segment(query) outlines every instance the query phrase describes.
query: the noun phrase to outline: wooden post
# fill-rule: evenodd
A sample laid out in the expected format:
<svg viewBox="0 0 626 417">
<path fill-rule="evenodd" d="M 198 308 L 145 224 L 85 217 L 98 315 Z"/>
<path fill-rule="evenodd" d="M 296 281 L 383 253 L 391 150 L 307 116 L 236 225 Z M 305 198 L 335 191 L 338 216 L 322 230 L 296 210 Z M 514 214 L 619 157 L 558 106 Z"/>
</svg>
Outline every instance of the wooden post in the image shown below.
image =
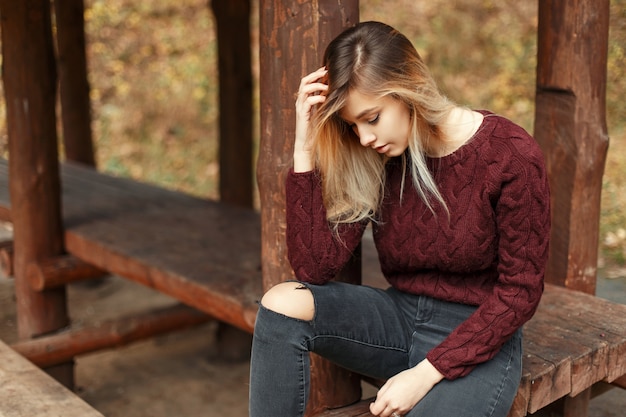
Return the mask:
<svg viewBox="0 0 626 417">
<path fill-rule="evenodd" d="M 589 293 L 595 293 L 599 231 L 600 200 L 608 140 L 605 113 L 606 71 L 608 46 L 609 0 L 541 0 L 539 6 L 538 52 L 535 137 L 543 148 L 550 178 L 553 218 L 549 261 L 546 278 L 548 282 Z"/>
<path fill-rule="evenodd" d="M 0 271 L 6 276 L 11 278 L 14 274 L 13 261 L 13 257 L 14 247 L 12 239 L 11 241 L 0 241 Z"/>
<path fill-rule="evenodd" d="M 285 205 L 284 186 L 286 173 L 292 165 L 293 144 L 295 129 L 295 95 L 302 77 L 320 67 L 323 53 L 327 44 L 344 29 L 358 23 L 358 0 L 341 1 L 335 0 L 302 0 L 291 2 L 277 2 L 262 0 L 260 6 L 260 89 L 261 135 L 257 174 L 261 202 L 262 236 L 262 265 L 265 290 L 284 280 L 293 278 L 293 273 L 287 260 L 284 235 L 285 231 Z M 336 407 L 356 401 L 360 396 L 359 378 L 312 355 L 311 389 L 308 416 L 329 407 Z"/>
<path fill-rule="evenodd" d="M 601 191 L 608 141 L 605 104 L 606 90 L 606 71 L 608 48 L 609 0 L 541 0 L 539 4 L 538 49 L 535 136 L 545 153 L 552 195 L 552 227 L 549 262 L 546 274 L 546 281 L 573 289 L 593 294 L 596 286 Z M 589 389 L 574 398 L 567 397 L 561 406 L 564 417 L 580 417 L 588 415 Z"/>
<path fill-rule="evenodd" d="M 253 207 L 252 107 L 251 39 L 250 34 L 250 0 L 231 0 L 227 1 L 210 1 L 214 13 L 217 27 L 219 83 L 219 123 L 220 127 L 219 158 L 220 165 L 219 182 L 220 200 L 248 207 Z"/>
<path fill-rule="evenodd" d="M 250 26 L 251 4 L 249 0 L 210 1 L 216 24 L 218 47 L 219 99 L 219 192 L 221 201 L 252 208 L 254 204 L 253 181 L 252 135 L 253 123 L 251 49 L 251 37 Z M 221 357 L 231 360 L 248 360 L 250 355 L 251 334 L 225 323 L 220 323 L 217 333 L 217 349 Z"/>
<path fill-rule="evenodd" d="M 91 127 L 90 89 L 88 79 L 84 25 L 84 0 L 54 0 L 57 31 L 56 35 L 58 56 L 58 66 L 60 85 L 61 112 L 63 125 L 63 140 L 66 158 L 72 161 L 95 167 L 95 158 Z"/>
<path fill-rule="evenodd" d="M 25 340 L 66 327 L 69 322 L 66 307 L 66 294 L 64 288 L 40 292 L 33 291 L 25 278 L 26 268 L 30 263 L 58 255 L 63 252 L 55 109 L 56 73 L 51 26 L 49 0 L 0 0 L 3 66 L 3 78 L 7 112 L 7 122 L 9 141 L 9 167 L 11 212 L 14 229 L 14 260 L 18 334 L 20 339 Z M 73 365 L 66 364 L 47 371 L 67 387 L 73 386 Z"/>
</svg>

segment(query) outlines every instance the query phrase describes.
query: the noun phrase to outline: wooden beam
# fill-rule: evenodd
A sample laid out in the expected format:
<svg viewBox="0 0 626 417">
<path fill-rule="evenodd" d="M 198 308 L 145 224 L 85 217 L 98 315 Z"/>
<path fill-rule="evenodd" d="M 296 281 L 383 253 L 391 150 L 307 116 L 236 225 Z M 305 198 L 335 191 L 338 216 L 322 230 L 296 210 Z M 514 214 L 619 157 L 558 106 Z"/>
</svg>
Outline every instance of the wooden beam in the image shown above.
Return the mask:
<svg viewBox="0 0 626 417">
<path fill-rule="evenodd" d="M 47 367 L 66 362 L 79 355 L 104 349 L 124 346 L 136 341 L 142 340 L 162 334 L 206 323 L 211 317 L 195 309 L 181 304 L 165 307 L 142 313 L 96 324 L 92 326 L 65 330 L 61 332 L 13 344 L 12 349 L 19 353 L 40 367 Z"/>
<path fill-rule="evenodd" d="M 59 287 L 69 283 L 83 280 L 103 277 L 107 272 L 75 257 L 70 255 L 64 255 L 32 263 L 26 267 L 26 278 L 35 291 L 41 291 Z"/>
<path fill-rule="evenodd" d="M 14 273 L 13 260 L 13 251 L 14 253 L 13 245 L 13 241 L 4 241 L 0 243 L 0 270 L 4 275 L 8 277 L 12 277 Z"/>
<path fill-rule="evenodd" d="M 626 389 L 626 375 L 623 376 L 611 382 L 611 384 L 617 387 L 624 389 Z"/>
<path fill-rule="evenodd" d="M 56 94 L 56 66 L 53 47 L 50 2 L 46 0 L 0 0 L 0 26 L 2 33 L 3 78 L 7 116 L 7 125 L 9 144 L 9 167 L 11 210 L 13 224 L 15 283 L 18 335 L 20 339 L 25 340 L 66 327 L 69 323 L 66 305 L 66 293 L 64 288 L 41 292 L 33 291 L 25 278 L 26 267 L 31 263 L 63 253 L 59 174 L 55 112 Z M 67 364 L 47 371 L 69 388 L 73 385 L 73 364 Z"/>
<path fill-rule="evenodd" d="M 344 29 L 357 23 L 359 17 L 358 0 L 341 1 L 333 0 L 302 0 L 288 3 L 262 0 L 260 6 L 260 92 L 261 134 L 257 174 L 262 210 L 262 270 L 265 290 L 282 281 L 293 278 L 293 273 L 287 260 L 284 238 L 285 226 L 285 203 L 284 186 L 286 173 L 291 166 L 295 128 L 295 94 L 303 76 L 320 67 L 325 46 Z M 360 396 L 359 377 L 311 355 L 311 387 L 307 415 L 312 415 L 327 408 L 345 405 L 358 400 Z M 357 264 L 350 277 L 358 281 L 360 277 L 360 270 Z"/>
<path fill-rule="evenodd" d="M 66 159 L 72 161 L 96 167 L 91 127 L 90 89 L 87 71 L 86 44 L 84 26 L 84 0 L 54 0 L 56 23 L 56 35 L 58 58 L 57 62 L 59 74 L 61 111 L 63 128 L 63 140 Z"/>
<path fill-rule="evenodd" d="M 1 206 L 0 207 L 0 221 L 11 222 L 11 216 L 10 211 L 7 207 Z"/>
<path fill-rule="evenodd" d="M 253 146 L 252 131 L 253 122 L 251 52 L 250 13 L 250 0 L 231 0 L 227 1 L 210 1 L 216 20 L 218 48 L 219 90 L 219 123 L 220 127 L 219 154 L 220 169 L 219 176 L 220 200 L 248 207 L 253 207 L 253 165 L 252 150 Z"/>
<path fill-rule="evenodd" d="M 595 293 L 599 232 L 600 198 L 608 141 L 605 110 L 606 75 L 609 17 L 609 0 L 541 0 L 539 6 L 538 53 L 535 137 L 543 148 L 550 180 L 553 220 L 549 261 L 546 278 L 550 282 L 589 293 Z"/>
</svg>

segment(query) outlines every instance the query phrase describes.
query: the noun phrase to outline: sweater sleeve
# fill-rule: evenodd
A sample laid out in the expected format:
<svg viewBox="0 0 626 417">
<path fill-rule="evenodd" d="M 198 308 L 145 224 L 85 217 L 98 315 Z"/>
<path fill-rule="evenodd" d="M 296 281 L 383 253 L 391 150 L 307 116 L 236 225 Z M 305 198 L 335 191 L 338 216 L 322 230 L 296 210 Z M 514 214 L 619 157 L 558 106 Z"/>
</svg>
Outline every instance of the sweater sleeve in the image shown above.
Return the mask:
<svg viewBox="0 0 626 417">
<path fill-rule="evenodd" d="M 302 173 L 296 173 L 290 170 L 286 182 L 286 234 L 288 254 L 288 258 L 298 280 L 314 284 L 323 284 L 334 278 L 351 257 L 354 250 L 359 243 L 366 227 L 366 223 L 357 223 L 342 225 L 336 234 L 331 228 L 326 218 L 326 210 L 323 203 L 321 185 L 321 181 L 318 174 L 314 171 Z"/>
<path fill-rule="evenodd" d="M 493 176 L 499 180 L 493 185 L 501 190 L 495 206 L 495 213 L 499 237 L 498 250 L 498 277 L 492 292 L 471 316 L 454 330 L 442 343 L 431 350 L 427 355 L 428 360 L 449 380 L 467 375 L 477 365 L 494 357 L 514 332 L 533 316 L 543 292 L 543 282 L 548 253 L 548 245 L 550 230 L 549 186 L 542 153 L 532 138 L 525 139 L 513 138 L 500 155 L 513 154 L 504 166 L 496 164 L 498 173 Z"/>
</svg>

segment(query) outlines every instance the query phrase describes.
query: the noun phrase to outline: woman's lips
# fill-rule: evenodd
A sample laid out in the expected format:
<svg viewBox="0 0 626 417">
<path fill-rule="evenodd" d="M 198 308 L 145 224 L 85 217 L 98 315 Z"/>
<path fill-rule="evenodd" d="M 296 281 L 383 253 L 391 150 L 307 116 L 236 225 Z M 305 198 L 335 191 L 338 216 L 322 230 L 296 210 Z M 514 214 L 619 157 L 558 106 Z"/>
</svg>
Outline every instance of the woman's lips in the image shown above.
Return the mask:
<svg viewBox="0 0 626 417">
<path fill-rule="evenodd" d="M 387 145 L 383 145 L 375 147 L 374 150 L 382 154 L 387 152 L 389 147 L 389 144 L 385 144 Z"/>
</svg>

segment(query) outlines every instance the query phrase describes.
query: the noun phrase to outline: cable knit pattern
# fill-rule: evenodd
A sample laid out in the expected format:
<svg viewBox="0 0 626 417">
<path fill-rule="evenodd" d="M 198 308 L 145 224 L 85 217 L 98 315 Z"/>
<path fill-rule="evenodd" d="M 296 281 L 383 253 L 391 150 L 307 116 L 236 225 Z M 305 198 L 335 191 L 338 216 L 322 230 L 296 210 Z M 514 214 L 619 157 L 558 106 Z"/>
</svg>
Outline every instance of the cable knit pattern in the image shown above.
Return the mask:
<svg viewBox="0 0 626 417">
<path fill-rule="evenodd" d="M 402 168 L 398 157 L 387 164 L 387 184 L 379 220 L 372 227 L 383 274 L 394 288 L 411 293 L 428 295 L 443 300 L 479 306 L 475 313 L 450 334 L 443 342 L 428 353 L 427 358 L 448 379 L 454 379 L 468 374 L 476 365 L 492 358 L 511 335 L 534 314 L 543 290 L 543 280 L 548 251 L 550 216 L 548 181 L 541 151 L 533 138 L 520 127 L 499 116 L 485 112 L 483 125 L 471 140 L 451 155 L 427 160 L 431 171 L 448 206 L 450 215 L 442 207 L 435 205 L 434 215 L 420 199 L 411 184 L 410 173 L 406 178 L 404 194 L 400 200 Z M 362 237 L 366 225 L 362 223 L 342 226 L 340 241 L 333 234 L 327 222 L 322 199 L 320 178 L 314 172 L 292 173 L 287 178 L 287 239 L 289 259 L 298 279 L 320 285 L 333 278 L 349 258 Z"/>
</svg>

